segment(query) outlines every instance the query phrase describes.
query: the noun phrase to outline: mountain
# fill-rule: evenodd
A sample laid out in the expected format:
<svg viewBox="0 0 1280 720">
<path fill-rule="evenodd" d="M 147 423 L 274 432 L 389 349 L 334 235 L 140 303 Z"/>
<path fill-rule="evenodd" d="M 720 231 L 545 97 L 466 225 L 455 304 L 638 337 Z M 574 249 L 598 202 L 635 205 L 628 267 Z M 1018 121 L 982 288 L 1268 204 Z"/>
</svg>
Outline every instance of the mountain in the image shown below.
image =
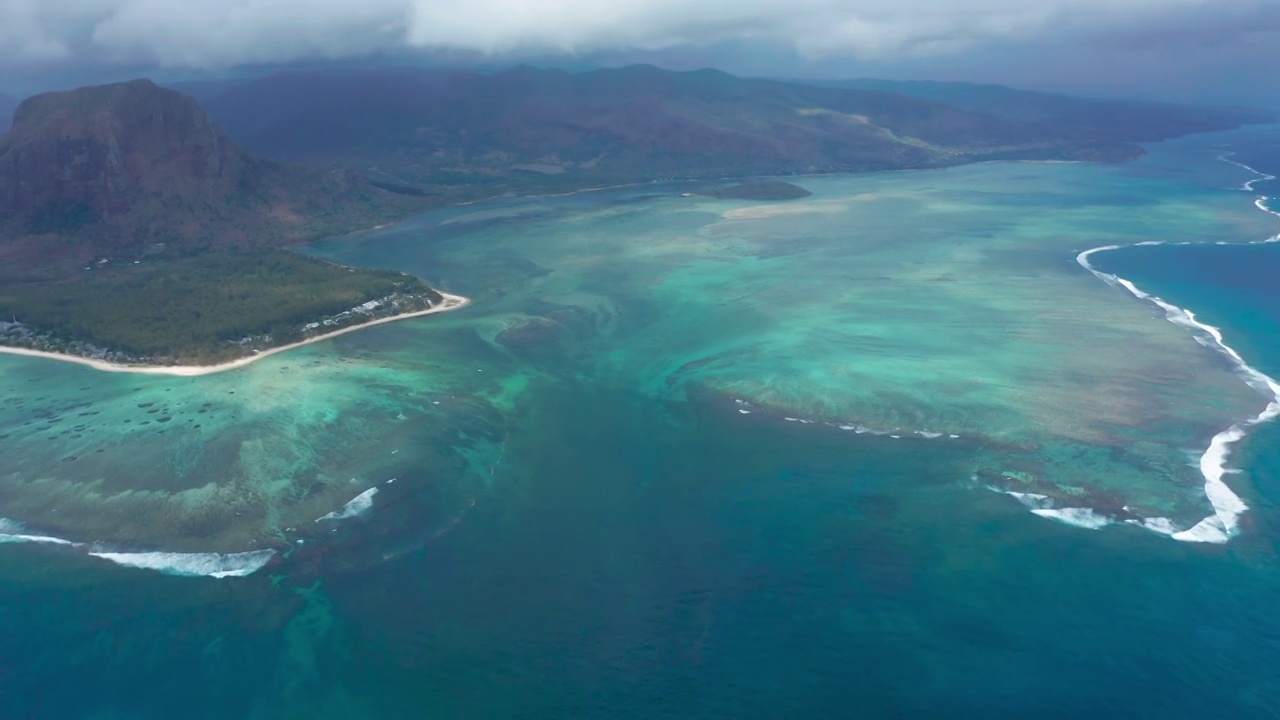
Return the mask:
<svg viewBox="0 0 1280 720">
<path fill-rule="evenodd" d="M 373 187 L 350 171 L 294 168 L 258 158 L 235 143 L 209 119 L 194 99 L 144 80 L 41 95 L 23 101 L 16 110 L 12 129 L 0 138 L 0 269 L 0 275 L 27 272 L 63 272 L 103 258 L 130 260 L 153 255 L 185 255 L 207 249 L 267 247 L 358 226 L 393 213 L 404 198 Z"/>
<path fill-rule="evenodd" d="M 523 67 L 495 74 L 411 68 L 290 73 L 252 80 L 187 86 L 235 139 L 262 155 L 298 162 L 352 166 L 394 187 L 404 184 L 432 187 L 466 186 L 470 192 L 556 187 L 669 178 L 694 178 L 928 167 L 999 158 L 1124 160 L 1143 152 L 1135 143 L 1206 130 L 1226 129 L 1259 117 L 1237 110 L 1144 105 L 1142 113 L 1117 113 L 1115 104 L 1063 99 L 1066 109 L 1033 113 L 1015 111 L 1036 104 L 1041 96 L 1004 89 L 1011 98 L 1000 104 L 979 98 L 961 102 L 888 88 L 829 86 L 735 77 L 718 71 L 670 72 L 647 65 L 576 73 Z"/>
<path fill-rule="evenodd" d="M 1241 108 L 1209 107 L 1114 99 L 1086 99 L 1050 93 L 1014 89 L 998 85 L 951 82 L 862 79 L 827 83 L 832 87 L 889 92 L 943 103 L 956 107 L 982 112 L 1005 120 L 1049 127 L 1069 128 L 1075 134 L 1122 142 L 1151 142 L 1188 134 L 1221 130 L 1225 124 L 1274 122 L 1273 115 Z"/>
<path fill-rule="evenodd" d="M 331 264 L 277 248 L 299 240 L 359 228 L 407 214 L 420 206 L 421 200 L 379 189 L 350 171 L 291 167 L 257 157 L 235 143 L 207 117 L 195 99 L 141 80 L 33 97 L 18 106 L 12 131 L 0 137 L 0 318 L 0 344 L 129 363 L 211 363 L 241 357 L 331 329 L 430 306 L 443 298 L 420 280 L 398 272 L 363 270 Z"/>
<path fill-rule="evenodd" d="M 17 98 L 1 93 L 0 94 L 0 134 L 6 132 L 11 126 L 13 114 L 19 102 Z"/>
</svg>

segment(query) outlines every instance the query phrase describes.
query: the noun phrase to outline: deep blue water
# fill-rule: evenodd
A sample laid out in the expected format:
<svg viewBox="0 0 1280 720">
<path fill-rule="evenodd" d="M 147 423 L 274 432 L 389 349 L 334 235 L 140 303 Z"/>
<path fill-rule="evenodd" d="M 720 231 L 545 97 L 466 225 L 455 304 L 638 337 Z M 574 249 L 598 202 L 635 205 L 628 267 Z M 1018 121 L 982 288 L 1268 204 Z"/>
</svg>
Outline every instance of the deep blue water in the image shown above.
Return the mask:
<svg viewBox="0 0 1280 720">
<path fill-rule="evenodd" d="M 994 718 L 1280 718 L 1280 562 L 1279 558 L 1280 428 L 1264 427 L 1241 449 L 1242 493 L 1254 508 L 1244 534 L 1229 546 L 1192 546 L 1140 531 L 1090 532 L 1031 517 L 1000 495 L 961 486 L 966 449 L 959 445 L 898 442 L 743 417 L 714 402 L 658 403 L 627 388 L 568 376 L 539 391 L 538 401 L 516 413 L 490 493 L 463 521 L 402 553 L 395 537 L 414 528 L 413 518 L 355 525 L 321 550 L 300 550 L 285 574 L 222 582 L 126 571 L 81 557 L 0 550 L 0 719 L 249 718 L 775 718 L 779 717 Z M 1197 313 L 1263 371 L 1280 374 L 1280 245 L 1252 247 L 1143 247 L 1099 256 L 1096 264 Z"/>
<path fill-rule="evenodd" d="M 551 394 L 529 417 L 514 455 L 530 459 L 492 502 L 427 551 L 385 562 L 323 568 L 321 576 L 274 591 L 267 583 L 202 581 L 89 567 L 38 568 L 29 555 L 0 555 L 5 584 L 0 695 L 6 718 L 719 717 L 1203 717 L 1272 718 L 1280 692 L 1280 620 L 1273 608 L 1280 584 L 1270 552 L 1253 542 L 1227 549 L 1190 547 L 1147 534 L 1099 534 L 1015 515 L 983 525 L 945 523 L 949 508 L 1005 501 L 954 486 L 947 452 L 905 454 L 888 443 L 761 425 L 730 431 L 714 412 L 662 410 L 623 394 L 569 391 Z"/>
<path fill-rule="evenodd" d="M 1144 290 L 1195 312 L 1197 319 L 1226 330 L 1228 342 L 1255 367 L 1273 376 L 1280 375 L 1280 243 L 1247 245 L 1172 245 L 1125 248 L 1098 256 L 1097 266 L 1133 281 Z"/>
</svg>

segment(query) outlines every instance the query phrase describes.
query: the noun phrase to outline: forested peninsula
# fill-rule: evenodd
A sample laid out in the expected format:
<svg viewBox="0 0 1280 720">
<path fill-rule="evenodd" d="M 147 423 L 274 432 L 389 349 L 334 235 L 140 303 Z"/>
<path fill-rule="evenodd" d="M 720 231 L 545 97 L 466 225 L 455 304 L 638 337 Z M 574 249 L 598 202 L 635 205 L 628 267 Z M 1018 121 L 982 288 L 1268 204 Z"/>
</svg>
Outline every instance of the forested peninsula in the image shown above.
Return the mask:
<svg viewBox="0 0 1280 720">
<path fill-rule="evenodd" d="M 338 266 L 284 248 L 299 242 L 363 228 L 403 216 L 416 208 L 400 195 L 382 190 L 351 172 L 284 165 L 255 156 L 225 136 L 193 99 L 144 80 L 36 96 L 19 105 L 12 130 L 0 138 L 0 345 L 122 365 L 207 365 L 227 362 L 347 328 L 442 307 L 443 296 L 420 279 L 403 273 Z"/>
<path fill-rule="evenodd" d="M 0 290 L 0 345 L 70 355 L 121 365 L 215 365 L 348 328 L 440 307 L 445 298 L 418 278 L 402 273 L 344 267 L 284 250 L 250 252 L 215 252 L 178 260 L 112 268 L 109 263 L 84 271 L 84 277 L 54 282 L 5 283 Z"/>
</svg>

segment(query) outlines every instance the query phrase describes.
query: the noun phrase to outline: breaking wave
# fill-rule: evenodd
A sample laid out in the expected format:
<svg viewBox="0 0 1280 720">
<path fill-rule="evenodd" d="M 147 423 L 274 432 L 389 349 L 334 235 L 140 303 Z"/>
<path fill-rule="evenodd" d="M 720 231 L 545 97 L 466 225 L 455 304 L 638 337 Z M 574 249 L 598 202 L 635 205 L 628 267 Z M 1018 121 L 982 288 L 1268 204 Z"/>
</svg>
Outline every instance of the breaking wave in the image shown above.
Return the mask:
<svg viewBox="0 0 1280 720">
<path fill-rule="evenodd" d="M 22 523 L 4 518 L 0 518 L 0 543 L 41 543 L 72 546 L 77 546 L 80 544 L 64 539 L 51 536 L 30 534 Z"/>
<path fill-rule="evenodd" d="M 1097 529 L 1114 523 L 1113 519 L 1090 508 L 1078 507 L 1056 508 L 1051 498 L 1046 495 L 1034 493 L 1024 493 L 1013 491 L 1002 491 L 997 488 L 991 488 L 1014 498 L 1030 509 L 1033 514 L 1078 527 L 1089 529 Z"/>
<path fill-rule="evenodd" d="M 156 551 L 150 552 L 114 552 L 99 546 L 90 547 L 85 544 L 57 537 L 32 533 L 20 522 L 0 517 L 0 544 L 13 543 L 37 543 L 89 550 L 88 555 L 128 567 L 153 570 L 176 576 L 204 576 L 218 578 L 247 576 L 266 565 L 277 552 L 269 549 L 227 554 L 215 553 L 183 553 Z"/>
<path fill-rule="evenodd" d="M 171 575 L 192 577 L 203 576 L 218 578 L 247 576 L 260 569 L 270 561 L 276 552 L 270 549 L 228 554 L 210 553 L 137 552 L 126 553 L 108 552 L 89 552 L 90 556 L 100 558 L 127 567 L 152 570 Z"/>
<path fill-rule="evenodd" d="M 1132 282 L 1117 275 L 1098 270 L 1090 261 L 1095 254 L 1120 249 L 1116 244 L 1086 250 L 1077 256 L 1077 262 L 1096 277 L 1110 285 L 1122 288 L 1141 300 L 1149 302 L 1160 308 L 1170 322 L 1189 329 L 1200 343 L 1217 351 L 1228 359 L 1248 385 L 1271 397 L 1270 402 L 1257 416 L 1234 424 L 1215 435 L 1199 460 L 1199 468 L 1204 480 L 1204 492 L 1215 512 L 1190 528 L 1176 530 L 1167 518 L 1130 518 L 1125 521 L 1172 537 L 1177 540 L 1192 542 L 1225 543 L 1238 532 L 1238 520 L 1249 507 L 1225 482 L 1224 477 L 1234 471 L 1228 465 L 1234 445 L 1247 437 L 1251 429 L 1280 416 L 1280 383 L 1248 364 L 1236 350 L 1227 344 L 1220 329 L 1199 321 L 1193 311 L 1172 304 L 1139 288 Z M 1231 159 L 1229 154 L 1219 158 L 1241 167 L 1259 176 L 1243 185 L 1238 189 L 1251 192 L 1255 183 L 1276 178 Z M 1256 198 L 1254 205 L 1263 211 L 1280 216 L 1267 205 L 1268 197 Z M 1280 242 L 1280 234 L 1266 239 L 1243 244 L 1255 245 Z M 1191 244 L 1150 241 L 1139 245 Z"/>
<path fill-rule="evenodd" d="M 369 510 L 373 503 L 373 496 L 379 492 L 378 487 L 373 487 L 356 496 L 337 510 L 326 514 L 316 519 L 316 522 L 344 520 L 361 514 Z"/>
</svg>

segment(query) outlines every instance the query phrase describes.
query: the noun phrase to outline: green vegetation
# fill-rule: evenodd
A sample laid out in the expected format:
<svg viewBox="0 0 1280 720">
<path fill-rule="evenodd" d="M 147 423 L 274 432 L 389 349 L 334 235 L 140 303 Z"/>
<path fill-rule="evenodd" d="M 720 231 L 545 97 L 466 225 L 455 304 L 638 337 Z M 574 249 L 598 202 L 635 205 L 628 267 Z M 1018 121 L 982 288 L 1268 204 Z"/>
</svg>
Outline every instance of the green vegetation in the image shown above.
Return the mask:
<svg viewBox="0 0 1280 720">
<path fill-rule="evenodd" d="M 242 356 L 259 349 L 302 339 L 305 325 L 338 315 L 371 300 L 387 301 L 374 315 L 381 316 L 422 309 L 440 300 L 440 296 L 417 278 L 396 272 L 348 268 L 282 250 L 213 252 L 183 259 L 114 267 L 109 264 L 83 271 L 81 277 L 60 281 L 11 283 L 0 286 L 0 320 L 20 322 L 28 341 L 13 343 L 135 361 L 148 359 L 186 364 L 215 362 Z M 372 318 L 370 314 L 353 314 L 317 330 L 324 331 Z"/>
<path fill-rule="evenodd" d="M 679 179 L 701 180 L 936 167 L 996 159 L 1130 160 L 1143 152 L 1138 143 L 1274 120 L 1269 112 L 1074 98 L 957 83 L 935 88 L 906 83 L 847 87 L 743 78 L 712 70 L 673 72 L 646 65 L 577 72 L 525 67 L 489 74 L 438 68 L 323 69 L 188 86 L 208 112 L 236 141 L 272 160 L 351 167 L 374 179 L 382 190 L 432 202 L 455 202 L 508 193 L 549 193 L 618 184 Z"/>
</svg>

